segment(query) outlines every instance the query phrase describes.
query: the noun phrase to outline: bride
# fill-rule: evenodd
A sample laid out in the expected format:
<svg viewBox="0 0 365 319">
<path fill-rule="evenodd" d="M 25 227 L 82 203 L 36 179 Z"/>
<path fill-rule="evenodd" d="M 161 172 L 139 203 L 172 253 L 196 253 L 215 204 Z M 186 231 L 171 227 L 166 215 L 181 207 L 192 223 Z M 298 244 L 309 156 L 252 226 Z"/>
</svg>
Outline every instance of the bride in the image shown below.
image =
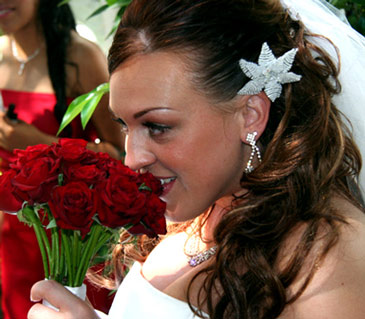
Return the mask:
<svg viewBox="0 0 365 319">
<path fill-rule="evenodd" d="M 140 240 L 138 249 L 117 246 L 114 253 L 115 280 L 122 281 L 122 263 L 131 258 L 136 261 L 119 287 L 109 314 L 110 319 L 159 318 L 237 318 L 324 319 L 363 318 L 365 309 L 362 299 L 365 292 L 365 218 L 357 179 L 361 166 L 361 157 L 342 112 L 351 120 L 355 139 L 364 154 L 364 125 L 363 60 L 365 49 L 363 38 L 337 18 L 321 0 L 235 0 L 229 1 L 207 0 L 134 0 L 128 8 L 118 29 L 109 53 L 110 91 L 110 109 L 126 135 L 126 164 L 134 170 L 149 171 L 160 179 L 164 189 L 162 198 L 167 204 L 166 217 L 171 223 L 169 234 L 158 243 Z M 93 318 L 104 316 L 53 281 L 40 281 L 32 287 L 31 298 L 35 301 L 46 299 L 59 308 L 59 313 L 38 303 L 29 310 L 28 319 L 57 318 Z M 359 184 L 364 186 L 363 173 Z"/>
</svg>

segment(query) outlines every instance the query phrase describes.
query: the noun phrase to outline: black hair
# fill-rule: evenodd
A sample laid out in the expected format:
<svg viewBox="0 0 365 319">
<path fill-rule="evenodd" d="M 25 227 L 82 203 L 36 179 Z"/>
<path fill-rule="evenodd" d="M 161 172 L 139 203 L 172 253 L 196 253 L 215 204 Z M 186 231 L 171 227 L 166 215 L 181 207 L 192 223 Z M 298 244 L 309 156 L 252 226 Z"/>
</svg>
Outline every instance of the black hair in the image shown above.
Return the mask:
<svg viewBox="0 0 365 319">
<path fill-rule="evenodd" d="M 61 0 L 39 0 L 38 19 L 41 25 L 45 40 L 46 45 L 48 70 L 51 81 L 57 100 L 54 112 L 57 119 L 60 123 L 67 108 L 66 85 L 66 67 L 67 63 L 70 63 L 67 58 L 67 54 L 68 48 L 71 42 L 71 31 L 76 29 L 76 25 L 75 18 L 68 3 L 60 5 Z"/>
</svg>

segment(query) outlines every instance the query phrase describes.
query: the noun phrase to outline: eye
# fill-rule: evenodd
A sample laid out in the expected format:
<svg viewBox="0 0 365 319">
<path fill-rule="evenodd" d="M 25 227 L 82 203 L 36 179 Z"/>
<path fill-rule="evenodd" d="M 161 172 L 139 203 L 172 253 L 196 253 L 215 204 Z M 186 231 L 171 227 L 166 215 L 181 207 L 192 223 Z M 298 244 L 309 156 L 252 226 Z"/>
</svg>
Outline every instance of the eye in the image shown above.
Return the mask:
<svg viewBox="0 0 365 319">
<path fill-rule="evenodd" d="M 115 121 L 121 126 L 121 131 L 125 134 L 129 133 L 128 132 L 128 127 L 124 121 L 122 119 L 118 118 L 111 118 Z"/>
<path fill-rule="evenodd" d="M 172 128 L 169 126 L 158 124 L 151 122 L 146 122 L 142 124 L 148 128 L 150 136 L 154 137 L 155 136 L 159 136 L 165 133 Z"/>
</svg>

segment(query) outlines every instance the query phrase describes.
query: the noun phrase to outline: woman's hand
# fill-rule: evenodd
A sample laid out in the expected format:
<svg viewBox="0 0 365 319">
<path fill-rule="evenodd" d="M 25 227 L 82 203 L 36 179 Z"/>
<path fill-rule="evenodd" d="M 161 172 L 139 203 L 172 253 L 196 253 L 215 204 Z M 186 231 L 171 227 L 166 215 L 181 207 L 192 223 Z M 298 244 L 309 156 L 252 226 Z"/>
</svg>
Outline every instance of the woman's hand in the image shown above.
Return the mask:
<svg viewBox="0 0 365 319">
<path fill-rule="evenodd" d="M 50 144 L 57 139 L 42 132 L 34 126 L 26 123 L 22 121 L 13 121 L 8 118 L 4 112 L 0 112 L 0 147 L 9 151 L 16 149 L 25 149 L 28 145 L 45 144 Z"/>
<path fill-rule="evenodd" d="M 37 302 L 45 299 L 60 311 L 57 311 L 52 309 L 39 303 L 36 304 L 29 310 L 27 318 L 30 319 L 80 319 L 78 318 L 87 319 L 98 319 L 99 317 L 91 306 L 79 298 L 75 296 L 60 284 L 52 280 L 43 280 L 34 284 L 31 290 L 31 295 L 30 297 L 32 301 Z"/>
</svg>

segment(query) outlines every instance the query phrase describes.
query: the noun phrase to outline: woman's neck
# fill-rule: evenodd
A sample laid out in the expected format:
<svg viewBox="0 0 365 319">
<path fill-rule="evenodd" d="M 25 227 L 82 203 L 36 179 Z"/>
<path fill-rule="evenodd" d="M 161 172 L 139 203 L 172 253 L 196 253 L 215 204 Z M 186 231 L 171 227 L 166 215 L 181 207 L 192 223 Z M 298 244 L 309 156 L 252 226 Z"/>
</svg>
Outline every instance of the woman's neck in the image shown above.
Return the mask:
<svg viewBox="0 0 365 319">
<path fill-rule="evenodd" d="M 44 41 L 44 37 L 40 27 L 37 26 L 35 22 L 34 23 L 30 23 L 19 30 L 13 33 L 8 35 L 10 42 L 13 42 L 16 47 L 17 52 L 20 58 L 24 59 L 31 55 L 32 53 L 43 45 Z"/>
</svg>

